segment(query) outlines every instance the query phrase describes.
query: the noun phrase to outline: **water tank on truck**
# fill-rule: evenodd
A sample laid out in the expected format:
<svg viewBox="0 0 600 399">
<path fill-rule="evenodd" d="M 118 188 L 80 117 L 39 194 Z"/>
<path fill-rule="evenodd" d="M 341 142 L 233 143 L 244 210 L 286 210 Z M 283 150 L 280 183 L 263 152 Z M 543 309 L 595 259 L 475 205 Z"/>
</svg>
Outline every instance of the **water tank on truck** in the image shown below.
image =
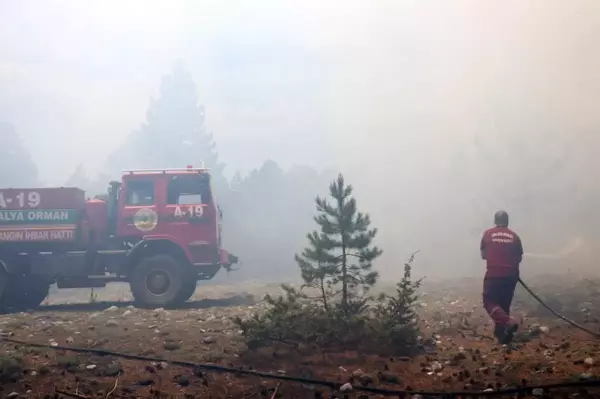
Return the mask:
<svg viewBox="0 0 600 399">
<path fill-rule="evenodd" d="M 22 189 L 0 189 L 0 307 L 8 307 L 16 309 L 33 307 L 38 305 L 47 297 L 49 286 L 54 281 L 53 270 L 38 269 L 39 264 L 36 260 L 40 254 L 62 254 L 75 250 L 82 250 L 86 247 L 82 240 L 82 222 L 85 211 L 85 192 L 77 188 L 44 188 Z"/>
</svg>

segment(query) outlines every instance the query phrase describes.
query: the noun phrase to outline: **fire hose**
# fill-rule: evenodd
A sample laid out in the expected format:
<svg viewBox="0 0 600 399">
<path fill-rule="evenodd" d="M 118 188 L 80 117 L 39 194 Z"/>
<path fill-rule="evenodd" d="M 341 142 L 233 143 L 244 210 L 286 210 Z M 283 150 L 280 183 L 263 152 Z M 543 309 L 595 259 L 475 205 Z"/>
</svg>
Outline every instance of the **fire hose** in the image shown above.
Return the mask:
<svg viewBox="0 0 600 399">
<path fill-rule="evenodd" d="M 567 318 L 548 306 L 536 293 L 531 290 L 523 280 L 519 278 L 519 282 L 526 291 L 547 310 L 558 318 L 564 321 L 572 326 L 593 336 L 596 338 L 600 338 L 600 333 L 591 330 Z M 529 253 L 525 254 L 526 257 L 531 258 L 554 259 L 563 258 L 573 253 L 580 248 L 584 246 L 584 240 L 580 237 L 574 237 L 564 249 L 557 253 L 551 254 L 537 254 Z"/>
<path fill-rule="evenodd" d="M 560 319 L 571 325 L 576 328 L 588 333 L 593 336 L 600 339 L 600 333 L 595 332 L 571 320 L 560 314 L 551 308 L 534 292 L 533 292 L 521 278 L 519 278 L 519 282 L 528 293 L 535 299 L 546 309 L 554 315 Z"/>
<path fill-rule="evenodd" d="M 293 382 L 315 387 L 319 386 L 328 388 L 334 391 L 338 390 L 343 391 L 344 384 L 339 381 L 321 380 L 263 372 L 246 368 L 236 368 L 223 366 L 211 363 L 203 364 L 186 361 L 159 358 L 116 352 L 100 349 L 80 348 L 57 346 L 21 341 L 5 337 L 3 341 L 17 345 L 63 351 L 69 351 L 75 353 L 118 357 L 131 360 L 150 362 L 165 362 L 181 367 L 194 369 L 194 374 L 200 378 L 206 378 L 201 371 L 208 371 L 230 373 L 236 375 L 254 376 L 284 382 Z M 578 381 L 567 381 L 542 385 L 509 387 L 497 390 L 475 391 L 454 391 L 438 392 L 401 390 L 357 385 L 351 386 L 351 390 L 387 396 L 392 396 L 400 398 L 430 397 L 441 398 L 467 398 L 494 397 L 521 394 L 540 396 L 546 394 L 550 391 L 559 389 L 580 390 L 584 388 L 595 388 L 600 387 L 600 379 Z"/>
</svg>

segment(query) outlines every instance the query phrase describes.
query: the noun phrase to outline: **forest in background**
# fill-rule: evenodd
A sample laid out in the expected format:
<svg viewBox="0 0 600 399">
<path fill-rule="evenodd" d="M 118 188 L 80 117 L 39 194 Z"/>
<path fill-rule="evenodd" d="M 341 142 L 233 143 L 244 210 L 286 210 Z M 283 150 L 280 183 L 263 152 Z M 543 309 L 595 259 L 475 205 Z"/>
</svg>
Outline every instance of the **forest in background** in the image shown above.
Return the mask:
<svg viewBox="0 0 600 399">
<path fill-rule="evenodd" d="M 226 277 L 221 274 L 218 279 L 258 279 L 281 280 L 295 277 L 293 255 L 305 245 L 306 235 L 313 227 L 314 196 L 325 193 L 329 182 L 342 171 L 351 183 L 357 182 L 357 196 L 381 226 L 380 244 L 388 250 L 382 260 L 384 266 L 401 273 L 401 260 L 415 250 L 421 250 L 420 275 L 456 275 L 457 269 L 465 276 L 482 270 L 477 248 L 481 231 L 490 225 L 493 212 L 498 208 L 508 208 L 516 223 L 517 230 L 525 239 L 525 251 L 534 253 L 560 251 L 574 239 L 586 239 L 585 256 L 591 256 L 598 237 L 594 209 L 600 197 L 595 181 L 581 171 L 595 169 L 598 141 L 592 133 L 570 138 L 556 126 L 547 125 L 544 132 L 528 129 L 529 118 L 496 123 L 492 128 L 503 136 L 475 132 L 472 142 L 464 144 L 462 153 L 448 154 L 446 159 L 429 158 L 425 151 L 418 164 L 407 165 L 402 156 L 403 151 L 419 152 L 419 148 L 399 148 L 395 160 L 368 153 L 358 168 L 318 170 L 309 165 L 299 165 L 284 169 L 272 160 L 265 160 L 261 166 L 248 172 L 225 173 L 226 163 L 221 159 L 212 132 L 205 122 L 205 108 L 200 104 L 196 84 L 181 62 L 162 80 L 158 96 L 150 101 L 145 121 L 125 139 L 119 148 L 107 157 L 101 172 L 91 175 L 81 163 L 63 185 L 84 188 L 90 197 L 106 192 L 109 180 L 118 179 L 121 171 L 127 169 L 182 167 L 202 163 L 212 170 L 217 198 L 224 214 L 224 245 L 242 259 L 242 268 Z M 20 140 L 17 127 L 0 121 L 0 187 L 42 186 L 35 161 Z M 581 260 L 570 256 L 568 264 L 561 263 L 558 268 L 573 267 Z M 549 262 L 543 259 L 540 267 L 546 267 Z M 389 191 L 381 191 L 386 184 Z"/>
</svg>

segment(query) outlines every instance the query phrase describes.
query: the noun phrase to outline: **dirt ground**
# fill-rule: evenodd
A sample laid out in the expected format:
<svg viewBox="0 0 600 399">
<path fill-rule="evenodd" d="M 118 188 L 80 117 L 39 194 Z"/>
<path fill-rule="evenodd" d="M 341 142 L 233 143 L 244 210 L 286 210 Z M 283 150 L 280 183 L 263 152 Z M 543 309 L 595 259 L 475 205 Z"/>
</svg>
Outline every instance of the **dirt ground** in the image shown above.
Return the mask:
<svg viewBox="0 0 600 399">
<path fill-rule="evenodd" d="M 552 317 L 520 290 L 515 299 L 514 314 L 522 323 L 517 344 L 509 348 L 493 343 L 489 321 L 480 304 L 480 280 L 426 283 L 419 307 L 426 352 L 414 358 L 377 357 L 351 352 L 335 353 L 275 347 L 246 351 L 243 338 L 230 319 L 235 316 L 247 316 L 264 308 L 260 299 L 265 292 L 276 293 L 279 287 L 248 283 L 238 286 L 200 285 L 193 300 L 182 310 L 142 310 L 132 306 L 127 288 L 120 286 L 97 292 L 93 303 L 89 303 L 89 290 L 53 292 L 43 309 L 30 313 L 0 315 L 0 333 L 18 340 L 53 345 L 102 349 L 140 355 L 243 368 L 336 382 L 340 386 L 349 381 L 353 375 L 373 380 L 372 386 L 399 389 L 446 391 L 471 391 L 595 378 L 600 372 L 600 341 Z M 317 398 L 338 397 L 361 398 L 374 397 L 355 391 L 342 395 L 326 388 L 209 371 L 197 371 L 164 363 L 152 363 L 102 356 L 76 354 L 59 350 L 33 348 L 2 342 L 0 351 L 0 396 L 10 398 L 57 398 L 61 397 L 98 398 Z M 531 286 L 561 312 L 595 331 L 600 331 L 600 281 L 567 275 L 537 277 Z M 596 391 L 590 390 L 565 392 L 564 397 L 596 397 Z"/>
</svg>

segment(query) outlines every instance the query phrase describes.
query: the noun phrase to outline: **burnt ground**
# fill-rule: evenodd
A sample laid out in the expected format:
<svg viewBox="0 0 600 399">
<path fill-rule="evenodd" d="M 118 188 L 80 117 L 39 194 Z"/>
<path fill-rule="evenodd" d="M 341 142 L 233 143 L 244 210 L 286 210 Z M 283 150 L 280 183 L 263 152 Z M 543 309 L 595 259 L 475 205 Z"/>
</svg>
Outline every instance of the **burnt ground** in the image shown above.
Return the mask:
<svg viewBox="0 0 600 399">
<path fill-rule="evenodd" d="M 522 321 L 520 340 L 512 349 L 493 343 L 489 321 L 480 304 L 480 280 L 428 283 L 420 302 L 423 339 L 430 342 L 427 352 L 411 359 L 364 355 L 349 351 L 342 353 L 324 353 L 313 348 L 268 347 L 244 352 L 244 341 L 230 317 L 249 315 L 262 309 L 262 303 L 252 303 L 252 295 L 258 299 L 265 291 L 276 292 L 275 286 L 245 285 L 243 291 L 227 286 L 199 286 L 194 302 L 179 310 L 145 310 L 134 308 L 124 288 L 100 292 L 95 303 L 85 304 L 90 291 L 68 291 L 53 295 L 43 309 L 30 313 L 0 315 L 0 330 L 17 340 L 54 345 L 103 349 L 131 354 L 247 368 L 344 383 L 354 374 L 372 378 L 376 387 L 445 391 L 480 390 L 528 384 L 538 384 L 592 378 L 600 374 L 600 341 L 550 316 L 523 292 L 518 292 L 513 313 Z M 273 380 L 213 372 L 198 373 L 193 370 L 162 363 L 152 363 L 95 355 L 80 355 L 60 350 L 29 348 L 2 341 L 0 352 L 0 396 L 17 398 L 70 397 L 60 391 L 82 398 L 159 398 L 176 397 L 229 398 L 270 398 L 279 383 Z M 600 281 L 564 275 L 538 277 L 531 286 L 562 313 L 593 330 L 600 331 Z M 275 397 L 333 397 L 334 392 L 324 388 L 282 382 Z M 584 391 L 565 395 L 585 397 Z M 351 392 L 348 397 L 362 397 L 356 392 Z"/>
</svg>

